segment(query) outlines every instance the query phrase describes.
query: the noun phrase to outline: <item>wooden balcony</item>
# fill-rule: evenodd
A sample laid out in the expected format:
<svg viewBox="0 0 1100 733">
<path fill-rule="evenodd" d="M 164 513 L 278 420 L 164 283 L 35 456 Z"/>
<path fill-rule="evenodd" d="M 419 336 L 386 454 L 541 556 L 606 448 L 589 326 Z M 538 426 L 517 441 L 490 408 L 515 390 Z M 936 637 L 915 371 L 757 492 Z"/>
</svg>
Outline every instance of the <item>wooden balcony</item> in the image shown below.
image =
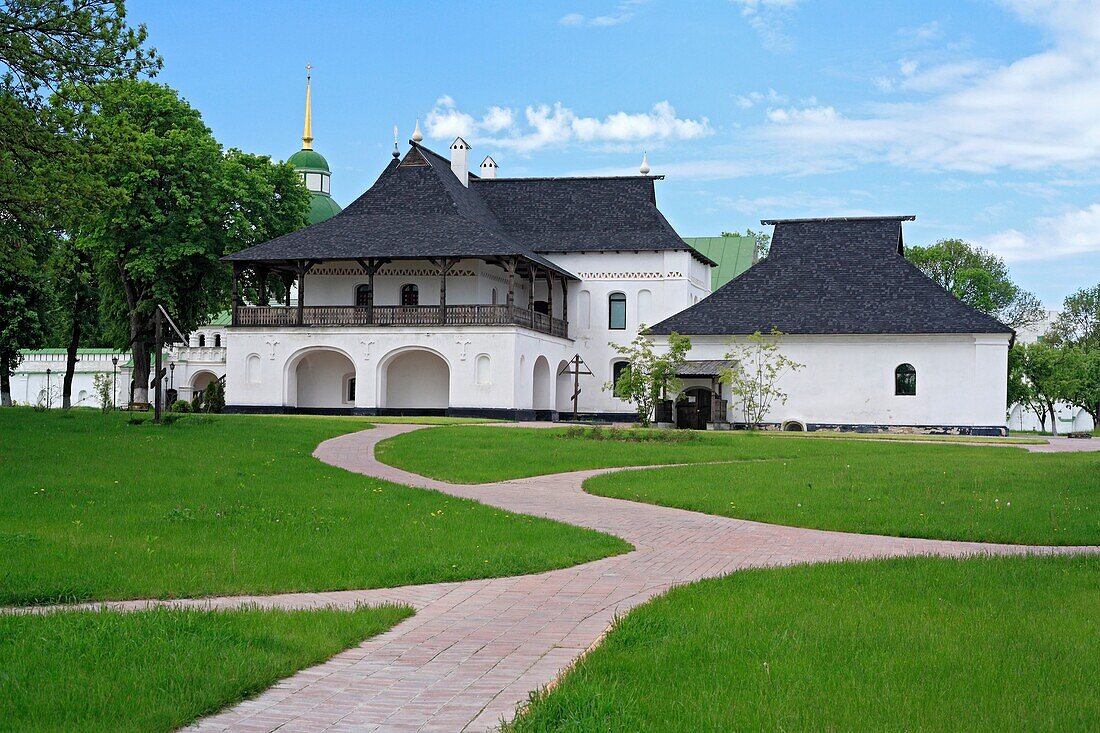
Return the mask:
<svg viewBox="0 0 1100 733">
<path fill-rule="evenodd" d="M 287 326 L 338 327 L 461 326 L 488 326 L 515 325 L 550 335 L 568 338 L 568 321 L 519 307 L 503 305 L 423 305 L 418 306 L 304 306 L 300 308 L 281 306 L 243 306 L 235 309 L 233 324 L 239 326 L 279 327 Z"/>
</svg>

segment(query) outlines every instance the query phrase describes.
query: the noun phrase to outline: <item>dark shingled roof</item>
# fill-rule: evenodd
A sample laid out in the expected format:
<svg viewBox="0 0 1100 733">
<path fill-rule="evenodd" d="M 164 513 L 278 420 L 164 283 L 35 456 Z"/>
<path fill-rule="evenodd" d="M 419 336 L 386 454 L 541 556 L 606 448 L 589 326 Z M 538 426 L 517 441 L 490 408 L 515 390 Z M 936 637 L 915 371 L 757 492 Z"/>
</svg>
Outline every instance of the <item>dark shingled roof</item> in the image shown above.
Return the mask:
<svg viewBox="0 0 1100 733">
<path fill-rule="evenodd" d="M 774 329 L 795 334 L 1013 333 L 1011 328 L 961 302 L 921 272 L 903 256 L 902 221 L 913 217 L 869 217 L 764 221 L 776 225 L 769 256 L 697 304 L 653 326 L 652 332 L 703 335 L 749 334 Z"/>
<path fill-rule="evenodd" d="M 470 175 L 470 187 L 463 186 L 451 169 L 449 159 L 413 142 L 404 159 L 392 161 L 371 188 L 333 218 L 225 257 L 231 261 L 260 262 L 378 258 L 489 257 L 519 256 L 566 275 L 573 276 L 538 253 L 544 251 L 618 249 L 691 249 L 678 237 L 656 208 L 651 177 L 487 180 Z"/>
<path fill-rule="evenodd" d="M 656 206 L 653 176 L 621 177 L 501 178 L 471 180 L 471 188 L 483 198 L 504 229 L 512 238 L 536 251 L 545 253 L 603 250 L 670 250 L 691 251 L 694 256 L 710 265 L 715 264 L 702 254 L 694 251 L 675 231 Z"/>
</svg>

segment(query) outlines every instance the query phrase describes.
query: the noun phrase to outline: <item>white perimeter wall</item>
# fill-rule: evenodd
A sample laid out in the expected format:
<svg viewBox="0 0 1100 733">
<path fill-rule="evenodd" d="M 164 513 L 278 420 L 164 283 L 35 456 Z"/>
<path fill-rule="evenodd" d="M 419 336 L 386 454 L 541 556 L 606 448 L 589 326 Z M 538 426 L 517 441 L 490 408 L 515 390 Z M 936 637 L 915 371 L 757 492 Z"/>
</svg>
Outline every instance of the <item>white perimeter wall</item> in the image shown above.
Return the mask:
<svg viewBox="0 0 1100 733">
<path fill-rule="evenodd" d="M 944 335 L 807 336 L 789 335 L 781 338 L 781 352 L 807 367 L 787 374 L 778 385 L 790 396 L 785 404 L 775 406 L 765 421 L 778 423 L 794 420 L 804 423 L 845 424 L 959 426 L 1006 426 L 1006 404 L 1008 335 Z M 689 359 L 722 359 L 729 350 L 729 338 L 694 336 Z M 913 364 L 917 373 L 917 395 L 895 396 L 894 371 L 900 363 Z M 731 406 L 731 421 L 743 421 L 743 416 Z"/>
</svg>

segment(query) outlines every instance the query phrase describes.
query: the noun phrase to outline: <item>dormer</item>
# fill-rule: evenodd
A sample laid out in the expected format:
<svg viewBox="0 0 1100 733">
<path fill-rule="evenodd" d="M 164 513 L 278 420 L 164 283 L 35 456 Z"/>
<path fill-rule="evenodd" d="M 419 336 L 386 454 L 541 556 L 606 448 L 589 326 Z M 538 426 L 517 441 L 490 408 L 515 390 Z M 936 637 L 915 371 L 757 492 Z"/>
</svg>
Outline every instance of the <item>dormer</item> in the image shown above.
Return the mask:
<svg viewBox="0 0 1100 733">
<path fill-rule="evenodd" d="M 498 166 L 490 156 L 486 156 L 480 165 L 480 177 L 486 179 L 492 179 L 496 177 Z"/>
</svg>

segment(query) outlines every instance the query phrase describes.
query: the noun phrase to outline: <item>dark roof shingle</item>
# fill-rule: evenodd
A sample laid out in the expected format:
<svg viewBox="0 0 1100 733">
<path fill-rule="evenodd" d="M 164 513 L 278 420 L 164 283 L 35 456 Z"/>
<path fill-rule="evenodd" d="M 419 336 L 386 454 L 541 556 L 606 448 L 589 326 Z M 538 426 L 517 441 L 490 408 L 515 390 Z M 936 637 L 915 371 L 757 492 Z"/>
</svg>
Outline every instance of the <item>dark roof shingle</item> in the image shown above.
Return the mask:
<svg viewBox="0 0 1100 733">
<path fill-rule="evenodd" d="M 414 142 L 403 160 L 392 160 L 372 187 L 338 214 L 328 220 L 228 256 L 226 260 L 260 262 L 373 258 L 483 257 L 520 256 L 571 277 L 567 272 L 542 256 L 541 252 L 610 249 L 689 249 L 656 208 L 650 177 L 486 180 L 470 175 L 468 188 L 452 173 L 449 160 Z"/>
<path fill-rule="evenodd" d="M 775 221 L 775 228 L 769 256 L 697 304 L 657 324 L 651 331 L 658 334 L 678 333 L 700 335 L 750 334 L 774 329 L 793 334 L 1012 333 L 1011 329 L 993 318 L 966 305 L 922 273 L 903 256 L 902 220 L 909 217 L 869 217 L 861 218 Z"/>
</svg>

